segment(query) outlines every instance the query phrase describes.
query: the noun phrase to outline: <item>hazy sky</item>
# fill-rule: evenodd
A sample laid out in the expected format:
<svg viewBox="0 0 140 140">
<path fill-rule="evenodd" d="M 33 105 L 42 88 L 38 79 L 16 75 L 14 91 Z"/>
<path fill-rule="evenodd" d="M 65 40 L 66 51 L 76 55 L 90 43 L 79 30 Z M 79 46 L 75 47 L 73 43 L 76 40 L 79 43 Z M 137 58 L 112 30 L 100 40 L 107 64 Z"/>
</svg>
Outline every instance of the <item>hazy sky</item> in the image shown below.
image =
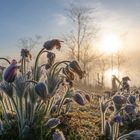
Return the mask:
<svg viewBox="0 0 140 140">
<path fill-rule="evenodd" d="M 129 58 L 129 66 L 131 65 L 135 70 L 134 78 L 139 74 L 140 70 L 138 66 L 140 58 L 139 54 L 140 50 L 140 38 L 139 40 L 140 32 L 140 0 L 0 0 L 0 56 L 16 55 L 14 54 L 20 51 L 17 48 L 17 43 L 18 39 L 26 37 L 33 37 L 36 35 L 41 35 L 44 41 L 49 38 L 55 38 L 59 37 L 63 33 L 69 32 L 69 23 L 66 16 L 66 9 L 69 5 L 69 3 L 74 3 L 80 5 L 85 5 L 91 7 L 96 7 L 96 17 L 97 23 L 100 27 L 100 33 L 104 32 L 105 34 L 112 33 L 117 34 L 115 35 L 121 36 L 123 43 L 123 48 L 124 54 Z"/>
</svg>

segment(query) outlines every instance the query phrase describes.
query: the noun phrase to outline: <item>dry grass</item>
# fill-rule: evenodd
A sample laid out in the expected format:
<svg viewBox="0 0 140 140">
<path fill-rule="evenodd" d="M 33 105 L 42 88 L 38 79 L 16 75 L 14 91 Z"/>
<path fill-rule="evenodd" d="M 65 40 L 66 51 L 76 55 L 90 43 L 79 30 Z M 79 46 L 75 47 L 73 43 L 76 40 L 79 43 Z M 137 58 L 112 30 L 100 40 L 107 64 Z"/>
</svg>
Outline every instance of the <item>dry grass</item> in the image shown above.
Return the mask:
<svg viewBox="0 0 140 140">
<path fill-rule="evenodd" d="M 91 103 L 87 103 L 86 106 L 80 106 L 80 107 L 76 104 L 73 105 L 72 108 L 71 112 L 63 118 L 62 129 L 64 129 L 63 132 L 68 136 L 67 139 L 70 140 L 98 140 L 98 136 L 100 133 L 100 121 L 101 123 L 100 116 L 100 111 L 99 107 L 98 98 L 94 99 L 93 100 Z M 71 134 L 69 133 L 72 133 L 73 137 L 72 136 L 70 137 Z"/>
</svg>

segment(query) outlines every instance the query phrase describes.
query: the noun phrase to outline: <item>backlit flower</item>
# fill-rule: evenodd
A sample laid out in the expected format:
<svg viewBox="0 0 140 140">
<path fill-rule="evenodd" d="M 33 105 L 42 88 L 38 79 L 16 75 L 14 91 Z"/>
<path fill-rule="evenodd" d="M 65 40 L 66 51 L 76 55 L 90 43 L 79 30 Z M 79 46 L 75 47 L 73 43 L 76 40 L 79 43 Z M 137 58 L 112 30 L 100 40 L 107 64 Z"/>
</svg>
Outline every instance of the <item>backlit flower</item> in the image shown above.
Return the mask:
<svg viewBox="0 0 140 140">
<path fill-rule="evenodd" d="M 51 128 L 51 129 L 56 127 L 61 123 L 59 118 L 52 118 L 50 119 L 49 119 L 47 123 L 46 122 L 45 127 L 50 128 Z"/>
<path fill-rule="evenodd" d="M 32 57 L 32 56 L 29 50 L 25 49 L 21 49 L 21 56 L 24 58 L 29 58 L 31 61 Z"/>
<path fill-rule="evenodd" d="M 71 63 L 70 61 L 69 68 L 69 69 L 78 75 L 80 79 L 82 79 L 85 73 L 85 72 L 82 71 L 78 63 L 76 62 L 78 61 L 72 61 Z"/>
<path fill-rule="evenodd" d="M 47 94 L 47 88 L 45 84 L 46 83 L 39 82 L 41 83 L 36 84 L 35 86 L 35 90 L 37 94 L 41 99 L 46 100 L 48 92 Z"/>
<path fill-rule="evenodd" d="M 80 93 L 77 92 L 74 96 L 74 98 L 75 102 L 76 102 L 80 105 L 84 106 L 85 105 L 85 101 L 83 97 Z"/>
<path fill-rule="evenodd" d="M 46 41 L 44 44 L 44 48 L 48 50 L 52 50 L 54 47 L 59 50 L 60 50 L 61 46 L 61 43 L 59 42 L 63 42 L 57 39 L 53 39 L 53 40 Z"/>
<path fill-rule="evenodd" d="M 3 77 L 6 82 L 12 83 L 14 81 L 17 74 L 17 67 L 18 69 L 17 65 L 17 61 L 16 60 L 12 60 L 12 61 L 9 66 L 8 66 L 4 72 L 4 73 Z"/>
<path fill-rule="evenodd" d="M 131 94 L 128 98 L 128 102 L 131 104 L 135 105 L 136 103 L 136 96 L 132 95 Z"/>
<path fill-rule="evenodd" d="M 62 131 L 56 130 L 53 135 L 53 140 L 65 140 L 65 139 L 64 135 Z"/>
</svg>

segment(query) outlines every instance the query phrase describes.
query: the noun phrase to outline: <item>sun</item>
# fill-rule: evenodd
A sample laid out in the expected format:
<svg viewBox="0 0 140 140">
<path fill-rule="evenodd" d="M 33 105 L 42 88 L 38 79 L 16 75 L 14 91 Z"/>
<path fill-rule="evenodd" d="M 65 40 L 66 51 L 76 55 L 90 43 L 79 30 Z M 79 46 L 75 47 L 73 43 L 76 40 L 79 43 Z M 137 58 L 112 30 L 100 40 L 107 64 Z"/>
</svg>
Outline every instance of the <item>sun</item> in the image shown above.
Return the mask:
<svg viewBox="0 0 140 140">
<path fill-rule="evenodd" d="M 117 35 L 113 34 L 104 34 L 101 40 L 100 47 L 99 46 L 100 51 L 107 53 L 115 53 L 119 51 L 122 47 L 122 41 L 121 40 Z"/>
<path fill-rule="evenodd" d="M 118 69 L 114 68 L 113 71 L 110 67 L 110 69 L 108 69 L 105 73 L 107 77 L 107 78 L 111 79 L 113 75 L 114 75 L 118 77 L 119 72 Z"/>
</svg>

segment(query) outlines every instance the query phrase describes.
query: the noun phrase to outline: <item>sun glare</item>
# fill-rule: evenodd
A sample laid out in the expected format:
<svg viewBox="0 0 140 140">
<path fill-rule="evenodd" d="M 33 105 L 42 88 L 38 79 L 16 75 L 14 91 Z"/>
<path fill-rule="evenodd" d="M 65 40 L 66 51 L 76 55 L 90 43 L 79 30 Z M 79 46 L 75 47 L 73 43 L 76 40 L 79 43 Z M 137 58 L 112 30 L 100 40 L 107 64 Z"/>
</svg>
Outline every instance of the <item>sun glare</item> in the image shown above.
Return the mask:
<svg viewBox="0 0 140 140">
<path fill-rule="evenodd" d="M 113 69 L 109 69 L 106 71 L 106 75 L 110 80 L 112 77 L 112 75 L 118 76 L 118 69 L 115 69 L 111 70 Z"/>
<path fill-rule="evenodd" d="M 118 50 L 119 52 L 119 50 L 122 46 L 122 42 L 120 38 L 114 34 L 106 35 L 108 34 L 104 35 L 103 35 L 100 47 L 100 51 L 107 53 L 116 53 Z"/>
</svg>

